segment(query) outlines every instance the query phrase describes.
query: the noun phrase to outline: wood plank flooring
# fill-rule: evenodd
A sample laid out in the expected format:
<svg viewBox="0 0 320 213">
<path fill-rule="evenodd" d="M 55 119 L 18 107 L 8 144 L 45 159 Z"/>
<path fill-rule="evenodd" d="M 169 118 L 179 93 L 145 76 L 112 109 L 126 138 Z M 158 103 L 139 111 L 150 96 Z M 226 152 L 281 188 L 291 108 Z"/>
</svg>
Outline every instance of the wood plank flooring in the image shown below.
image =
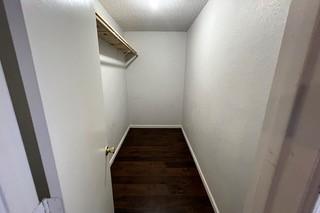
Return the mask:
<svg viewBox="0 0 320 213">
<path fill-rule="evenodd" d="M 138 128 L 130 130 L 111 168 L 115 213 L 199 213 L 212 213 L 214 212 L 200 178 L 190 152 L 183 136 L 181 129 L 142 129 Z"/>
</svg>

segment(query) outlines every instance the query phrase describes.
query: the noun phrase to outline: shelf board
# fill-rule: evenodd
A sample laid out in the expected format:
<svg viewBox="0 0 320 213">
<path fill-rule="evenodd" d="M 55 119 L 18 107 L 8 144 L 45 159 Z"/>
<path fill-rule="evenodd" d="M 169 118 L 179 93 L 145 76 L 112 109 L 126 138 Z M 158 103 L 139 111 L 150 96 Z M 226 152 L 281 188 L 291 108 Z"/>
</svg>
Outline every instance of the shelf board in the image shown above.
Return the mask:
<svg viewBox="0 0 320 213">
<path fill-rule="evenodd" d="M 126 42 L 124 38 L 122 38 L 120 34 L 115 31 L 99 14 L 95 13 L 96 15 L 96 21 L 98 36 L 101 39 L 106 42 L 113 47 L 119 50 L 124 56 L 126 62 L 130 61 L 138 56 L 137 52 Z"/>
</svg>

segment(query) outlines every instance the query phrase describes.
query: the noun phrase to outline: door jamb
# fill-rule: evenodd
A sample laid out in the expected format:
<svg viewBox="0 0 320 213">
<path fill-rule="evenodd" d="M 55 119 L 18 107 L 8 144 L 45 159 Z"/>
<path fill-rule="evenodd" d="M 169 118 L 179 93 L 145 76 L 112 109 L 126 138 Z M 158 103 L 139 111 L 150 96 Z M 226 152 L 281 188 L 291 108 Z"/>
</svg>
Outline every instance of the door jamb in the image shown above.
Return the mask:
<svg viewBox="0 0 320 213">
<path fill-rule="evenodd" d="M 43 107 L 32 55 L 31 48 L 29 42 L 27 29 L 22 9 L 21 0 L 0 0 L 0 27 L 1 31 L 0 38 L 1 47 L 0 52 L 0 56 L 5 76 L 19 127 L 33 178 L 38 196 L 39 202 L 46 198 L 55 198 L 60 199 L 63 209 L 62 194 L 60 184 L 55 164 L 46 120 Z"/>
</svg>

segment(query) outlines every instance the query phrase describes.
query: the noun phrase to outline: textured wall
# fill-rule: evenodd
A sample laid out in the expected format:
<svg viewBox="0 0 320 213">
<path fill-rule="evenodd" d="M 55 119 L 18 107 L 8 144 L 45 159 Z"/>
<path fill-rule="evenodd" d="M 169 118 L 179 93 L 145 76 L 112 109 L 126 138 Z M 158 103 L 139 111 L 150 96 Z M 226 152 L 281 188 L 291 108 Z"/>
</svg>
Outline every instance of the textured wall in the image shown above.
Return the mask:
<svg viewBox="0 0 320 213">
<path fill-rule="evenodd" d="M 128 32 L 124 35 L 128 41 L 138 51 L 139 57 L 128 67 L 127 74 L 128 98 L 130 124 L 159 125 L 170 125 L 181 124 L 182 118 L 183 89 L 185 66 L 185 52 L 186 32 Z"/>
<path fill-rule="evenodd" d="M 186 69 L 183 124 L 220 211 L 224 213 L 240 212 L 243 207 L 255 164 L 255 157 L 271 85 L 275 70 L 289 7 L 291 0 L 271 1 L 256 1 L 252 0 L 236 1 L 213 0 L 209 2 L 188 31 L 187 46 L 187 65 Z"/>
</svg>

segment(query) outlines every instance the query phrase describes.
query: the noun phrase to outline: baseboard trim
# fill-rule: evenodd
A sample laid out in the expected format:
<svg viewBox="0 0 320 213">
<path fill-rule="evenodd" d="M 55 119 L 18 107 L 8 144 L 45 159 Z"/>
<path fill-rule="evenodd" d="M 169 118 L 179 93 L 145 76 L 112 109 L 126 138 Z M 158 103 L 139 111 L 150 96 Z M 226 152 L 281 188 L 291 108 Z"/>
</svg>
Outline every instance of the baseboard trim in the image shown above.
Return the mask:
<svg viewBox="0 0 320 213">
<path fill-rule="evenodd" d="M 188 146 L 191 153 L 194 161 L 196 165 L 197 169 L 199 173 L 204 186 L 207 193 L 210 201 L 216 213 L 220 213 L 220 212 L 214 198 L 208 185 L 204 175 L 202 171 L 198 161 L 192 147 L 187 135 L 182 125 L 181 127 L 183 134 Z"/>
<path fill-rule="evenodd" d="M 130 125 L 129 125 L 126 130 L 121 139 L 116 149 L 109 162 L 110 167 L 113 163 L 119 151 L 120 150 L 123 143 L 130 129 Z"/>
<path fill-rule="evenodd" d="M 169 125 L 142 125 L 136 124 L 132 124 L 131 123 L 130 128 L 182 128 L 182 125 L 181 124 Z"/>
</svg>

